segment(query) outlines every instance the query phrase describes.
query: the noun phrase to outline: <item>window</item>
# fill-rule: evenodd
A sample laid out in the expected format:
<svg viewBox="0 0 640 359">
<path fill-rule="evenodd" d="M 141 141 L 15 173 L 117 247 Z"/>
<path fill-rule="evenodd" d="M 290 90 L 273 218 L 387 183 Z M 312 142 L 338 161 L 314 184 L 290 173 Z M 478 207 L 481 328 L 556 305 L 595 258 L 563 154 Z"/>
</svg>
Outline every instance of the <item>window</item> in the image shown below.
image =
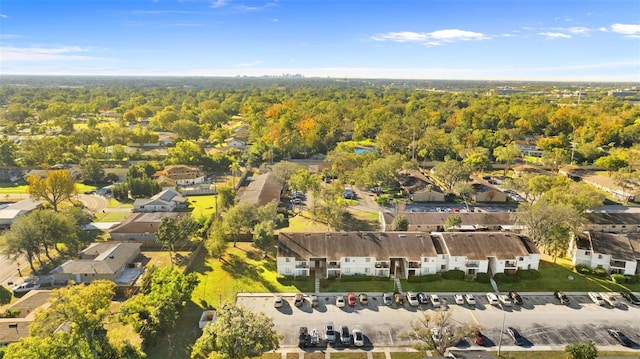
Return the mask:
<svg viewBox="0 0 640 359">
<path fill-rule="evenodd" d="M 345 257 L 344 260 L 346 263 L 350 262 L 350 258 L 349 257 Z"/>
<path fill-rule="evenodd" d="M 367 275 L 368 274 L 370 273 L 370 268 L 366 267 L 364 271 Z"/>
<path fill-rule="evenodd" d="M 603 259 L 603 255 L 601 254 L 599 254 L 598 257 L 598 259 Z"/>
<path fill-rule="evenodd" d="M 288 263 L 291 262 L 291 258 L 288 257 L 284 260 Z"/>
<path fill-rule="evenodd" d="M 372 258 L 367 257 L 366 259 L 365 257 L 365 262 L 369 263 L 371 259 Z"/>
<path fill-rule="evenodd" d="M 591 254 L 591 252 L 589 251 L 585 251 L 585 255 L 590 256 Z"/>
<path fill-rule="evenodd" d="M 446 265 L 441 265 L 441 269 L 440 267 L 441 270 L 446 270 Z"/>
</svg>

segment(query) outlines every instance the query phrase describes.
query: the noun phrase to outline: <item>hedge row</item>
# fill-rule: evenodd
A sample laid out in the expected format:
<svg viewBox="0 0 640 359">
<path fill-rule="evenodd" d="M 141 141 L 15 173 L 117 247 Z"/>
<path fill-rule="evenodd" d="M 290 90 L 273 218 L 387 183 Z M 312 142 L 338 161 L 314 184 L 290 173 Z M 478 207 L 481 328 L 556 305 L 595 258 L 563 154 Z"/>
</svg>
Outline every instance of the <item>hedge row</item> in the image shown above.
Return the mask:
<svg viewBox="0 0 640 359">
<path fill-rule="evenodd" d="M 417 276 L 413 276 L 408 278 L 408 281 L 414 283 L 421 283 L 430 282 L 441 281 L 442 279 L 441 275 L 435 274 L 427 274 L 429 275 Z"/>
</svg>

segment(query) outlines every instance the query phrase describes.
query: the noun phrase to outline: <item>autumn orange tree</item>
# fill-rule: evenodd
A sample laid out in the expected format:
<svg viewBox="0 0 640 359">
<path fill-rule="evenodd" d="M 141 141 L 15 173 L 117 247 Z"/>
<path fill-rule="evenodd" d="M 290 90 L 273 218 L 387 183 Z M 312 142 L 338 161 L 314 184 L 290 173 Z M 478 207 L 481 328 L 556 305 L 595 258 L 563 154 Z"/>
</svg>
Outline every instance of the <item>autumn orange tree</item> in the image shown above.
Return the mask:
<svg viewBox="0 0 640 359">
<path fill-rule="evenodd" d="M 37 176 L 30 176 L 27 178 L 28 186 L 28 192 L 33 199 L 41 199 L 47 202 L 53 207 L 54 211 L 58 212 L 58 205 L 62 202 L 71 198 L 71 196 L 77 193 L 75 181 L 68 170 L 56 170 L 48 173 L 47 178 L 41 178 Z"/>
</svg>

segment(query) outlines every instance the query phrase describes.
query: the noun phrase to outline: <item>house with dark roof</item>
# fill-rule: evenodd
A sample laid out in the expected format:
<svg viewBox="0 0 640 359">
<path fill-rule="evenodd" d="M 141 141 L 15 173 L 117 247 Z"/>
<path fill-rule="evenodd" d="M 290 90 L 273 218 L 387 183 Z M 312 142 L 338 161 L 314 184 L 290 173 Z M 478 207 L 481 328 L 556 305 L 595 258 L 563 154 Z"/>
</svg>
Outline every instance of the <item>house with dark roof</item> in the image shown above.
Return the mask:
<svg viewBox="0 0 640 359">
<path fill-rule="evenodd" d="M 508 196 L 503 192 L 491 186 L 476 182 L 472 184 L 474 191 L 472 199 L 476 202 L 507 202 Z"/>
<path fill-rule="evenodd" d="M 279 202 L 282 191 L 284 187 L 283 183 L 270 173 L 261 174 L 254 177 L 242 193 L 239 202 L 242 203 L 246 203 L 258 206 L 262 206 L 273 201 Z"/>
<path fill-rule="evenodd" d="M 169 217 L 179 218 L 190 214 L 183 212 L 159 212 L 143 213 L 133 213 L 120 223 L 110 228 L 108 233 L 113 241 L 132 241 L 139 242 L 143 244 L 148 244 L 155 243 L 157 231 L 163 218 Z"/>
<path fill-rule="evenodd" d="M 392 223 L 396 216 L 403 216 L 407 219 L 409 226 L 408 231 L 437 232 L 445 230 L 444 225 L 448 217 L 452 215 L 456 215 L 460 217 L 462 222 L 457 231 L 482 231 L 480 230 L 498 231 L 515 228 L 515 221 L 509 212 L 479 212 L 465 213 L 461 212 L 457 213 L 437 212 L 415 212 L 395 213 L 379 212 L 379 220 L 384 231 L 388 231 L 392 230 Z"/>
<path fill-rule="evenodd" d="M 102 242 L 100 243 L 94 243 L 80 253 L 80 258 L 69 260 L 58 266 L 49 273 L 54 283 L 66 283 L 71 280 L 77 283 L 83 283 L 88 284 L 96 280 L 109 280 L 119 284 L 132 284 L 141 272 L 141 268 L 134 266 L 130 266 L 140 253 L 141 243 Z"/>
<path fill-rule="evenodd" d="M 571 242 L 570 249 L 573 264 L 586 266 L 593 269 L 601 268 L 611 274 L 616 274 L 635 275 L 638 271 L 638 263 L 640 260 L 640 252 L 637 252 L 632 244 L 632 239 L 625 235 L 590 231 L 586 231 L 574 237 Z"/>
<path fill-rule="evenodd" d="M 411 276 L 434 274 L 454 269 L 459 269 L 470 275 L 490 271 L 494 273 L 513 271 L 520 269 L 538 269 L 539 251 L 527 237 L 512 233 L 498 232 L 466 233 L 452 232 L 440 233 L 408 232 L 328 232 L 326 233 L 279 233 L 278 238 L 277 269 L 279 274 L 289 276 L 340 277 L 346 275 L 365 275 L 381 277 L 407 278 Z"/>
<path fill-rule="evenodd" d="M 203 170 L 197 167 L 193 167 L 184 165 L 171 165 L 165 167 L 165 169 L 156 173 L 157 180 L 163 188 L 172 187 L 188 186 L 205 182 L 205 175 Z"/>
<path fill-rule="evenodd" d="M 613 233 L 640 233 L 640 213 L 620 212 L 594 212 L 586 214 L 587 222 L 581 227 L 586 231 L 604 232 Z"/>
<path fill-rule="evenodd" d="M 180 208 L 185 208 L 189 205 L 187 199 L 178 192 L 172 189 L 166 189 L 149 198 L 139 198 L 134 201 L 134 212 L 170 212 Z"/>
</svg>

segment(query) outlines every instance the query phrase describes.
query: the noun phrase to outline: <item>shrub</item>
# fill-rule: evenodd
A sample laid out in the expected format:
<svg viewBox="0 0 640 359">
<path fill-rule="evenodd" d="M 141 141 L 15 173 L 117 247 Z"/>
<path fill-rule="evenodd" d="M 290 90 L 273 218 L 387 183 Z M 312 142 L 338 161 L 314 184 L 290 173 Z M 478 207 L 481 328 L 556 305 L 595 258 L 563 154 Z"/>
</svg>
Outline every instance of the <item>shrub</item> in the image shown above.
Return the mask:
<svg viewBox="0 0 640 359">
<path fill-rule="evenodd" d="M 351 281 L 349 282 L 358 281 L 370 281 L 375 280 L 376 277 L 374 277 L 366 275 L 358 274 L 354 274 L 356 275 L 344 275 L 339 279 L 342 281 Z"/>
<path fill-rule="evenodd" d="M 537 279 L 541 277 L 541 275 L 539 271 L 534 269 L 530 269 L 528 270 L 518 270 L 517 275 L 520 279 L 525 280 L 533 280 Z"/>
<path fill-rule="evenodd" d="M 7 309 L 4 313 L 0 315 L 0 317 L 5 318 L 17 318 L 20 314 L 20 310 L 18 309 Z"/>
<path fill-rule="evenodd" d="M 8 289 L 1 285 L 0 286 L 0 305 L 4 305 L 10 303 L 12 298 L 12 292 Z"/>
<path fill-rule="evenodd" d="M 632 284 L 636 284 L 640 282 L 640 276 L 638 275 L 625 275 L 626 281 L 627 283 Z"/>
<path fill-rule="evenodd" d="M 512 283 L 520 281 L 520 277 L 516 275 L 508 275 L 504 273 L 497 273 L 494 275 L 494 279 L 496 282 L 503 283 Z"/>
<path fill-rule="evenodd" d="M 476 281 L 482 283 L 488 283 L 490 282 L 490 278 L 489 274 L 484 272 L 481 272 L 476 274 Z"/>
<path fill-rule="evenodd" d="M 592 269 L 590 267 L 583 265 L 576 265 L 574 269 L 576 272 L 581 274 L 588 275 L 592 273 Z"/>
<path fill-rule="evenodd" d="M 464 280 L 465 275 L 465 272 L 461 270 L 460 270 L 455 269 L 444 272 L 442 275 L 442 279 Z"/>
<path fill-rule="evenodd" d="M 611 277 L 613 282 L 618 284 L 625 283 L 626 281 L 626 277 L 622 274 L 612 274 Z"/>
<path fill-rule="evenodd" d="M 441 276 L 437 274 L 427 274 L 429 275 L 415 276 L 409 277 L 408 280 L 409 282 L 416 283 L 433 282 L 442 280 Z"/>
<path fill-rule="evenodd" d="M 603 268 L 596 268 L 593 270 L 593 274 L 600 277 L 605 277 L 607 274 L 606 270 Z"/>
</svg>

